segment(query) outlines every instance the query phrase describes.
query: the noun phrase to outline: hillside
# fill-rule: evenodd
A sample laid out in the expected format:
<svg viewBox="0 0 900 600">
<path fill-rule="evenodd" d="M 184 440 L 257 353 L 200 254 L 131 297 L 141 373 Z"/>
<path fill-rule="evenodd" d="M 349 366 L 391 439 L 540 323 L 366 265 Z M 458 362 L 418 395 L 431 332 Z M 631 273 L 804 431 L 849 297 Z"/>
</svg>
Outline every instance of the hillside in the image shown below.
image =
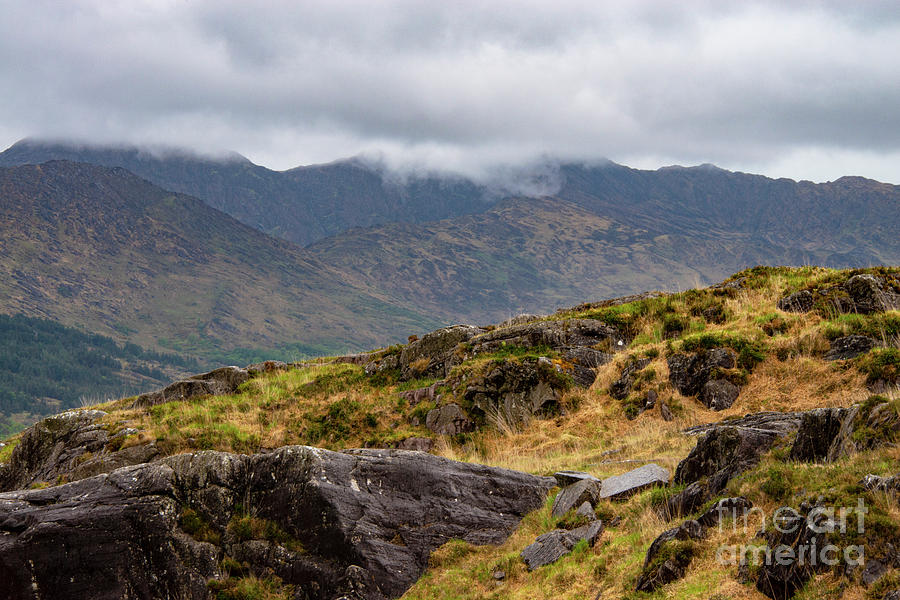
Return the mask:
<svg viewBox="0 0 900 600">
<path fill-rule="evenodd" d="M 152 151 L 131 147 L 100 147 L 38 141 L 25 139 L 0 154 L 0 166 L 8 167 L 62 160 L 123 168 L 165 189 L 200 198 L 213 207 L 258 230 L 303 246 L 351 228 L 391 222 L 422 222 L 482 211 L 488 206 L 481 187 L 471 182 L 453 178 L 415 177 L 394 180 L 356 160 L 337 161 L 330 164 L 309 166 L 278 172 L 254 164 L 239 155 L 231 154 L 220 157 L 203 157 L 181 150 Z"/>
<path fill-rule="evenodd" d="M 63 161 L 0 170 L 0 270 L 7 274 L 0 282 L 0 311 L 46 318 L 138 344 L 149 349 L 169 349 L 209 361 L 255 360 L 261 349 L 288 357 L 383 344 L 399 337 L 402 332 L 436 326 L 437 322 L 348 282 L 332 268 L 287 242 L 276 240 L 242 224 L 194 198 L 165 191 L 125 171 Z"/>
<path fill-rule="evenodd" d="M 0 315 L 0 435 L 16 432 L 39 419 L 66 409 L 154 389 L 177 377 L 182 377 L 200 368 L 196 360 L 176 355 L 149 352 L 133 344 L 119 344 L 110 338 L 73 329 L 52 321 L 21 316 Z"/>
<path fill-rule="evenodd" d="M 543 316 L 523 317 L 489 327 L 454 326 L 384 350 L 293 365 L 268 363 L 249 370 L 225 369 L 173 384 L 161 391 L 58 416 L 13 439 L 0 453 L 0 490 L 23 490 L 0 495 L 0 594 L 26 598 L 33 586 L 73 598 L 140 593 L 225 598 L 606 598 L 893 599 L 900 591 L 900 525 L 898 461 L 900 450 L 900 268 L 853 269 L 755 267 L 708 288 L 583 304 Z M 737 549 L 749 545 L 788 557 L 787 562 L 737 561 Z M 790 510 L 801 522 L 799 533 L 784 534 L 772 517 Z M 838 559 L 811 563 L 797 556 L 834 546 Z M 59 537 L 80 560 L 59 561 Z M 834 520 L 850 510 L 851 527 Z"/>
</svg>

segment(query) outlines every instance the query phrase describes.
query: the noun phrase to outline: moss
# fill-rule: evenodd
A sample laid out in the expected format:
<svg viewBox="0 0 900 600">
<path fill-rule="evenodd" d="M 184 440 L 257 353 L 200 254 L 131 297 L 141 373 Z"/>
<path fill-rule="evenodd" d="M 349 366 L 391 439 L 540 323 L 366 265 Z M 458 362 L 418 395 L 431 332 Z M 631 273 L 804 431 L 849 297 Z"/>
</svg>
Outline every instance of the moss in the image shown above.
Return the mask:
<svg viewBox="0 0 900 600">
<path fill-rule="evenodd" d="M 244 576 L 242 577 L 230 577 L 224 581 L 213 580 L 208 583 L 208 588 L 216 600 L 288 600 L 294 597 L 294 591 L 293 586 L 285 585 L 280 578 L 273 576 L 265 578 L 258 578 L 254 576 Z"/>
<path fill-rule="evenodd" d="M 217 545 L 221 543 L 221 535 L 210 522 L 205 519 L 202 515 L 190 508 L 184 508 L 179 519 L 179 525 L 183 531 L 198 541 L 211 543 Z"/>
<path fill-rule="evenodd" d="M 244 542 L 252 540 L 265 540 L 279 545 L 294 552 L 305 552 L 303 545 L 298 539 L 286 532 L 275 522 L 245 514 L 238 513 L 232 518 L 227 527 L 227 532 L 238 542 Z"/>
</svg>

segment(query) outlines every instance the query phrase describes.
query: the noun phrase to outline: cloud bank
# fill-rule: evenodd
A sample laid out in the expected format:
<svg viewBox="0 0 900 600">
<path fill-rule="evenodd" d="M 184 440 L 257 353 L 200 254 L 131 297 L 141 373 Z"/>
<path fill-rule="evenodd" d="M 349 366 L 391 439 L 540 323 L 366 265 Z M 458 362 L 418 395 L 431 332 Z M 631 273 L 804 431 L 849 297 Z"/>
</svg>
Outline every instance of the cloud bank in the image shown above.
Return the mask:
<svg viewBox="0 0 900 600">
<path fill-rule="evenodd" d="M 727 168 L 822 181 L 853 173 L 900 184 L 900 13 L 891 2 L 626 2 L 520 2 L 322 1 L 156 0 L 51 2 L 0 0 L 0 87 L 0 142 L 9 145 L 24 136 L 184 146 L 202 151 L 235 150 L 264 165 L 280 169 L 365 153 L 393 167 L 450 169 L 472 174 L 549 155 L 564 160 L 610 159 L 638 167 L 711 162 Z"/>
</svg>

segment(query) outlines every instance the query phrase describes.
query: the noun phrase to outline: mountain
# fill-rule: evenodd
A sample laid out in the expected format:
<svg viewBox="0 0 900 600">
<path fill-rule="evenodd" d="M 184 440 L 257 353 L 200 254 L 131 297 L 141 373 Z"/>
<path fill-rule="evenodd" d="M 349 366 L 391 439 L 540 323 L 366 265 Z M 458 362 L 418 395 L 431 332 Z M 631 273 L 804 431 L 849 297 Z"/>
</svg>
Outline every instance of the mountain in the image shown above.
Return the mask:
<svg viewBox="0 0 900 600">
<path fill-rule="evenodd" d="M 152 150 L 117 146 L 108 147 L 36 141 L 25 139 L 0 154 L 0 166 L 8 167 L 60 160 L 123 168 L 165 189 L 197 197 L 245 224 L 271 235 L 302 245 L 355 227 L 394 222 L 423 222 L 482 211 L 489 206 L 483 187 L 461 178 L 414 177 L 393 178 L 359 160 L 347 160 L 277 172 L 254 164 L 236 153 L 209 158 L 178 149 Z"/>
<path fill-rule="evenodd" d="M 439 322 L 346 280 L 342 274 L 292 244 L 268 236 L 242 224 L 197 199 L 164 190 L 124 170 L 56 160 L 42 165 L 0 168 L 0 308 L 4 313 L 47 318 L 156 349 L 171 349 L 209 361 L 255 360 L 261 354 L 240 349 L 267 350 L 266 359 L 276 350 L 285 358 L 386 343 Z"/>
<path fill-rule="evenodd" d="M 900 264 L 900 187 L 849 176 L 827 184 L 772 179 L 706 167 L 640 171 L 611 163 L 592 167 L 565 165 L 560 167 L 561 188 L 554 196 L 539 198 L 506 198 L 482 213 L 422 224 L 399 223 L 352 230 L 317 242 L 308 248 L 317 257 L 370 286 L 445 319 L 489 321 L 524 312 L 542 312 L 586 298 L 601 299 L 645 289 L 671 290 L 712 283 L 737 270 L 757 264 L 821 264 L 838 267 Z"/>
</svg>

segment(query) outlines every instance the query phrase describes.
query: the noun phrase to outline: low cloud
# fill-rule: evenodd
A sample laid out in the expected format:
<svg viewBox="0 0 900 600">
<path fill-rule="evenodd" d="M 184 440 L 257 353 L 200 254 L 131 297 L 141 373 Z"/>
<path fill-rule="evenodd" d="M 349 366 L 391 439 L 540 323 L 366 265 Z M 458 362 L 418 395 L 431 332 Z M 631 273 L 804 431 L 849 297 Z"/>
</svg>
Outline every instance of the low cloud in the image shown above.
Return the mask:
<svg viewBox="0 0 900 600">
<path fill-rule="evenodd" d="M 15 3 L 1 0 L 4 18 L 0 24 L 0 81 L 5 93 L 0 109 L 0 135 L 7 145 L 24 136 L 68 137 L 94 141 L 181 145 L 203 151 L 235 150 L 264 165 L 280 169 L 359 154 L 376 155 L 391 168 L 451 170 L 474 174 L 495 173 L 548 156 L 558 160 L 611 160 L 644 167 L 711 162 L 728 168 L 823 181 L 852 173 L 900 183 L 900 21 L 892 3 L 673 3 L 663 0 L 625 3 L 570 2 L 451 2 L 245 2 L 234 0 Z"/>
</svg>

